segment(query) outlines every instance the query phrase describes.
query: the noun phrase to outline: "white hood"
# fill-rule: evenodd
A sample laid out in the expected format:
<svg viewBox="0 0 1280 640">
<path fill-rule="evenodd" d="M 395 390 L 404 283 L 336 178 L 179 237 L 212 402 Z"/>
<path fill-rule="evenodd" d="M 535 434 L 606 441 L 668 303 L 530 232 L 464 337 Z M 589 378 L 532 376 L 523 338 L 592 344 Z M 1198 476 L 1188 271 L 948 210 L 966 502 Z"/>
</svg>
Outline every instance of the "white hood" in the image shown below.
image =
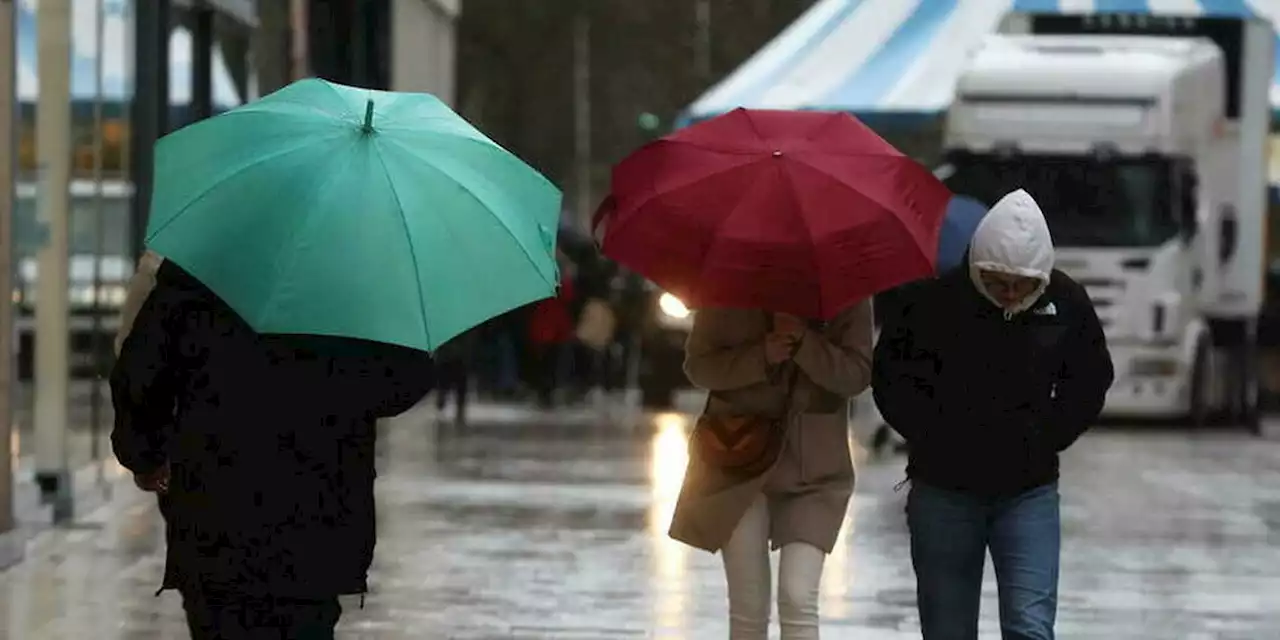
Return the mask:
<svg viewBox="0 0 1280 640">
<path fill-rule="evenodd" d="M 974 285 L 983 296 L 999 307 L 998 302 L 989 295 L 980 282 L 979 271 L 993 271 L 1036 278 L 1042 281 L 1037 290 L 1008 312 L 1019 313 L 1031 308 L 1041 296 L 1048 284 L 1055 260 L 1052 239 L 1041 209 L 1026 190 L 1019 189 L 1006 195 L 990 209 L 978 225 L 970 243 L 969 272 Z"/>
</svg>

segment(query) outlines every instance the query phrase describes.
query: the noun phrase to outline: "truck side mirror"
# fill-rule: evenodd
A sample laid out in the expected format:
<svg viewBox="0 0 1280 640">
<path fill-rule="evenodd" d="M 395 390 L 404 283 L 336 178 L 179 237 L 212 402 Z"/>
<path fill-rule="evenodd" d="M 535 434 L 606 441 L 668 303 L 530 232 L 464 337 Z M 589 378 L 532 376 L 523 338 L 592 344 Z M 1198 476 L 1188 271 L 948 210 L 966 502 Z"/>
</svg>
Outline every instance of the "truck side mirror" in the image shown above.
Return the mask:
<svg viewBox="0 0 1280 640">
<path fill-rule="evenodd" d="M 1220 264 L 1226 264 L 1235 256 L 1239 243 L 1239 226 L 1234 207 L 1225 204 L 1220 211 L 1220 231 L 1218 256 Z"/>
<path fill-rule="evenodd" d="M 1198 202 L 1198 190 L 1196 177 L 1193 172 L 1184 170 L 1179 175 L 1177 202 L 1179 218 L 1180 235 L 1183 243 L 1189 245 L 1193 240 L 1199 231 L 1197 214 Z"/>
</svg>

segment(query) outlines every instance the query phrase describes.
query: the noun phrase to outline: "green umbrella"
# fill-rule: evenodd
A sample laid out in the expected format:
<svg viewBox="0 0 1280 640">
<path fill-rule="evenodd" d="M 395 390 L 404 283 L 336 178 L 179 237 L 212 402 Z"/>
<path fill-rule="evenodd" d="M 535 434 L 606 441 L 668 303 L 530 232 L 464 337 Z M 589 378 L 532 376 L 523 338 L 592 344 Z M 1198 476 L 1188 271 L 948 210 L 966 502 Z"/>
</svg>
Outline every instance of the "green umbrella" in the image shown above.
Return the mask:
<svg viewBox="0 0 1280 640">
<path fill-rule="evenodd" d="M 554 295 L 559 280 L 554 247 L 562 195 L 550 182 L 429 95 L 372 91 L 311 79 L 296 82 L 253 103 L 174 132 L 156 143 L 155 184 L 147 233 L 147 246 L 179 265 L 210 287 L 259 331 L 353 337 L 431 350 L 462 332 L 508 310 Z"/>
</svg>

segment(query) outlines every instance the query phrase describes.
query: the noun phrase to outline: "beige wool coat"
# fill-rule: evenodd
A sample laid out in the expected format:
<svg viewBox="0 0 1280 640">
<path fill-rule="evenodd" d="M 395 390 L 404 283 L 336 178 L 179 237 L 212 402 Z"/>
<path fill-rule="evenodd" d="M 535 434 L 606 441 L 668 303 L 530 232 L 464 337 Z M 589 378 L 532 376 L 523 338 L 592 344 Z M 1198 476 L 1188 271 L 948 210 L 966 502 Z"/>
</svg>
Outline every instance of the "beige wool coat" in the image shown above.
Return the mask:
<svg viewBox="0 0 1280 640">
<path fill-rule="evenodd" d="M 685 370 L 692 383 L 713 393 L 706 409 L 709 413 L 736 414 L 755 412 L 776 416 L 783 406 L 791 367 L 799 368 L 782 451 L 771 471 L 746 481 L 729 477 L 698 459 L 696 448 L 690 447 L 690 458 L 669 534 L 675 539 L 714 553 L 726 544 L 744 513 L 762 491 L 767 498 L 770 518 L 770 538 L 773 549 L 795 542 L 809 543 L 830 554 L 844 520 L 855 478 L 848 440 L 847 402 L 870 385 L 872 344 L 872 313 L 869 299 L 845 311 L 821 330 L 808 329 L 792 361 L 771 382 L 762 346 L 769 326 L 769 316 L 757 310 L 703 309 L 697 313 L 686 346 Z"/>
</svg>

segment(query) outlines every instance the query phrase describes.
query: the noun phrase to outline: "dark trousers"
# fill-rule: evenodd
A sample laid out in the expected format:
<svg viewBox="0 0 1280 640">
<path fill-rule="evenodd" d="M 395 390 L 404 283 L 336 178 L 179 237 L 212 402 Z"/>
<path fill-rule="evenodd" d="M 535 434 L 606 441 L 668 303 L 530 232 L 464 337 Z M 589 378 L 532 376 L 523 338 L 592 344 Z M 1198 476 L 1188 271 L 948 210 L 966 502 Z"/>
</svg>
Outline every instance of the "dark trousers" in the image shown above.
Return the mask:
<svg viewBox="0 0 1280 640">
<path fill-rule="evenodd" d="M 215 595 L 192 590 L 183 592 L 183 603 L 192 640 L 335 640 L 334 629 L 341 615 L 341 607 L 336 597 L 327 599 L 313 600 L 232 595 Z"/>
<path fill-rule="evenodd" d="M 565 382 L 572 370 L 572 345 L 565 343 L 543 343 L 535 346 L 534 353 L 536 362 L 535 387 L 537 391 L 539 404 L 544 407 L 552 407 L 555 399 L 555 391 Z"/>
<path fill-rule="evenodd" d="M 1008 498 L 986 498 L 965 493 L 944 490 L 913 482 L 908 499 L 907 511 L 912 560 L 917 579 L 918 604 L 924 640 L 978 640 L 980 599 L 986 553 L 989 549 L 998 584 L 1000 626 L 1004 640 L 1054 640 L 1061 539 L 1058 484 L 1048 484 Z"/>
<path fill-rule="evenodd" d="M 436 403 L 438 411 L 443 412 L 447 403 L 448 396 L 452 394 L 455 404 L 455 421 L 463 424 L 466 420 L 466 411 L 470 374 L 470 368 L 465 360 L 455 359 L 453 360 L 442 360 L 437 363 L 437 376 Z"/>
</svg>

